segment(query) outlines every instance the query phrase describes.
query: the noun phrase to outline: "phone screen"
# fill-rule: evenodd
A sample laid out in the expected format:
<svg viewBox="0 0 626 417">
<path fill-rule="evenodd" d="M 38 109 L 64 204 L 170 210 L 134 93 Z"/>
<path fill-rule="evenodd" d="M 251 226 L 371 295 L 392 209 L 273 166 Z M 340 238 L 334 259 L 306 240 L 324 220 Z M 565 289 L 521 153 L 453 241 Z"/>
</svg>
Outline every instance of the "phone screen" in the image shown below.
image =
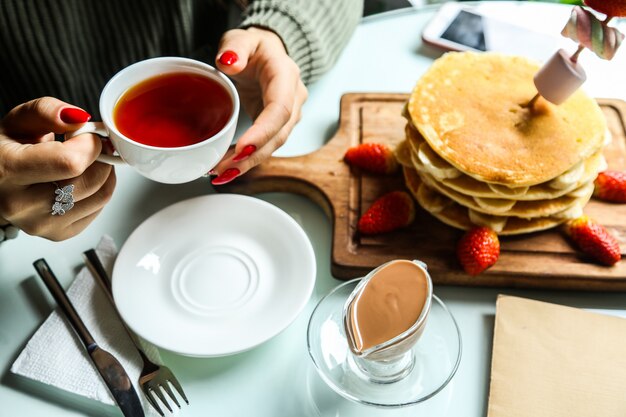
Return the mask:
<svg viewBox="0 0 626 417">
<path fill-rule="evenodd" d="M 445 31 L 442 33 L 441 37 L 450 41 L 465 45 L 478 50 L 483 51 L 487 50 L 486 46 L 483 20 L 481 16 L 462 10 L 461 10 Z"/>
<path fill-rule="evenodd" d="M 442 7 L 441 14 L 444 18 L 450 17 L 447 24 L 440 29 L 435 25 L 429 37 L 433 43 L 437 45 L 437 39 L 448 42 L 443 47 L 454 50 L 463 50 L 467 48 L 479 51 L 493 51 L 528 56 L 535 59 L 542 60 L 549 58 L 560 45 L 561 39 L 555 35 L 538 32 L 489 16 L 462 9 L 453 11 L 454 15 L 450 16 L 450 6 L 447 10 Z M 434 20 L 439 24 L 442 20 Z"/>
</svg>

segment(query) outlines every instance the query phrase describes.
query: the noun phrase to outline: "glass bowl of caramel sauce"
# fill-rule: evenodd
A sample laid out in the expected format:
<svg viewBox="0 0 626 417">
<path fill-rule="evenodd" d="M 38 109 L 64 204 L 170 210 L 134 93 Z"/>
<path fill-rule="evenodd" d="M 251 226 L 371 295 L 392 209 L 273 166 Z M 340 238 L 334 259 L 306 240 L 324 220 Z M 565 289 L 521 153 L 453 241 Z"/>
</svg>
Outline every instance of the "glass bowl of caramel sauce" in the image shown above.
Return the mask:
<svg viewBox="0 0 626 417">
<path fill-rule="evenodd" d="M 433 286 L 426 265 L 419 261 L 395 260 L 379 266 L 364 277 L 340 284 L 319 301 L 310 318 L 307 334 L 309 354 L 321 379 L 338 394 L 357 403 L 379 407 L 402 407 L 424 402 L 442 391 L 452 379 L 460 363 L 462 346 L 459 328 L 454 318 L 443 302 L 433 292 Z"/>
</svg>

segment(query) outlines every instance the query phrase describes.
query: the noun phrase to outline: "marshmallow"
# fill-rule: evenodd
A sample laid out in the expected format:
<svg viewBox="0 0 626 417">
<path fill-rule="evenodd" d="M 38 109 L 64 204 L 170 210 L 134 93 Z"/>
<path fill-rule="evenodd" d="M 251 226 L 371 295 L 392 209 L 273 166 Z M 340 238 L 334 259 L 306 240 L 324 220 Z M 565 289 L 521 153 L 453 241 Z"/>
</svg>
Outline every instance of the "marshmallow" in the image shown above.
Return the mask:
<svg viewBox="0 0 626 417">
<path fill-rule="evenodd" d="M 566 37 L 594 52 L 598 57 L 608 60 L 612 59 L 624 38 L 623 34 L 613 27 L 609 27 L 606 23 L 601 21 L 592 13 L 579 6 L 573 8 L 569 19 L 561 34 Z"/>
<path fill-rule="evenodd" d="M 552 56 L 534 76 L 534 83 L 540 95 L 552 103 L 557 105 L 562 103 L 582 85 L 586 79 L 586 75 L 584 70 L 578 62 L 573 62 L 567 55 L 565 51 L 561 49 Z"/>
</svg>

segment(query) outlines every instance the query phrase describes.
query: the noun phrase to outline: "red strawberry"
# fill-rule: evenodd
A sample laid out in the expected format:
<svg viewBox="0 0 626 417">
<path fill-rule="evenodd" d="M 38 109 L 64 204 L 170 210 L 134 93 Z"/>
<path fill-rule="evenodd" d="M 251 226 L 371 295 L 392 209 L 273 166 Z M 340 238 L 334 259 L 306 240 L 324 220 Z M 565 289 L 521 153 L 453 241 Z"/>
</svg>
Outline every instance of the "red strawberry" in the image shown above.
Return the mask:
<svg viewBox="0 0 626 417">
<path fill-rule="evenodd" d="M 618 203 L 626 203 L 626 172 L 620 171 L 612 171 L 608 170 L 600 173 L 595 180 L 594 196 L 600 199 Z"/>
<path fill-rule="evenodd" d="M 593 258 L 600 263 L 609 266 L 618 262 L 621 258 L 621 251 L 617 239 L 607 231 L 604 227 L 585 215 L 570 221 L 566 225 L 565 230 L 575 244 L 585 253 Z"/>
<path fill-rule="evenodd" d="M 585 0 L 584 3 L 595 10 L 612 17 L 622 17 L 626 16 L 626 0 Z"/>
<path fill-rule="evenodd" d="M 500 245 L 498 237 L 495 231 L 487 227 L 475 227 L 464 234 L 457 244 L 457 257 L 466 273 L 474 276 L 479 274 L 495 264 L 499 257 L 500 251 Z"/>
<path fill-rule="evenodd" d="M 348 149 L 344 156 L 344 160 L 349 164 L 370 172 L 380 174 L 390 174 L 396 172 L 399 166 L 394 154 L 387 145 L 379 143 L 365 143 Z"/>
<path fill-rule="evenodd" d="M 358 223 L 358 230 L 363 234 L 379 234 L 395 230 L 399 228 L 404 227 L 412 223 L 415 217 L 415 204 L 412 198 L 407 192 L 401 191 L 394 191 L 386 194 L 376 200 L 367 211 L 363 214 Z"/>
</svg>

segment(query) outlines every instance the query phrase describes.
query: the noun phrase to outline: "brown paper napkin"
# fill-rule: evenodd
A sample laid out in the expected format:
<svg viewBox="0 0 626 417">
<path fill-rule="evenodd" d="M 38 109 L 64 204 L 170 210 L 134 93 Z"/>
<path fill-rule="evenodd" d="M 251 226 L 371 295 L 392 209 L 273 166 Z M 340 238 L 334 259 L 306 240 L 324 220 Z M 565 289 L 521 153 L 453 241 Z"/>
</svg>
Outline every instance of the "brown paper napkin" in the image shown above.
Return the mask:
<svg viewBox="0 0 626 417">
<path fill-rule="evenodd" d="M 500 295 L 497 301 L 496 321 L 494 336 L 488 417 L 622 417 L 626 416 L 626 319 L 595 313 L 573 308 L 515 297 Z"/>
</svg>

